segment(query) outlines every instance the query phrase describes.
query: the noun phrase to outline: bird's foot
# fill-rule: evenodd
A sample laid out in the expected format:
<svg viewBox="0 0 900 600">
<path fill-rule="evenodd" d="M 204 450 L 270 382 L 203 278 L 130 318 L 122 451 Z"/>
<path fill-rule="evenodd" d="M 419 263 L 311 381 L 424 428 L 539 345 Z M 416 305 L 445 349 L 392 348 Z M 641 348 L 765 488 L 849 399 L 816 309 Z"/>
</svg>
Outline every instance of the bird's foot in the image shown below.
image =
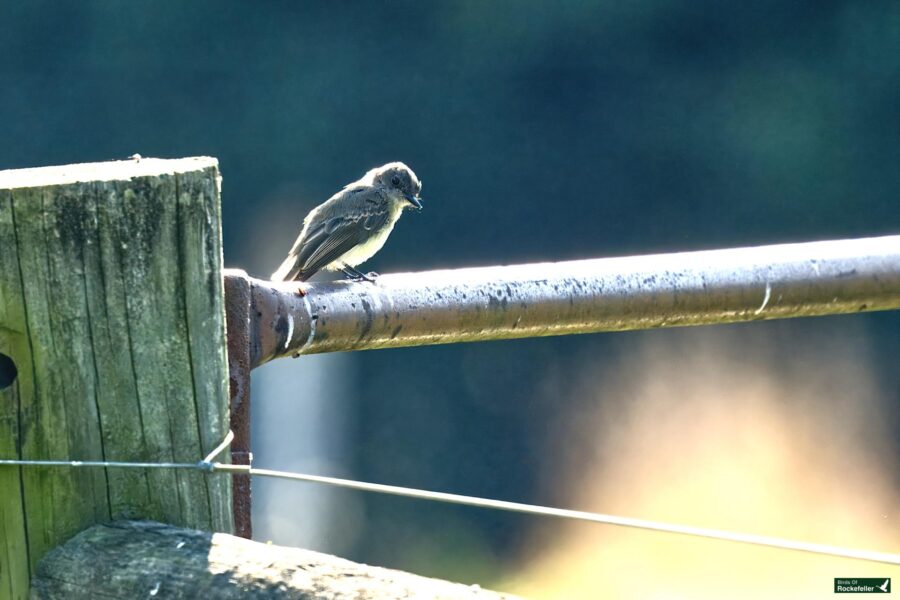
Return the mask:
<svg viewBox="0 0 900 600">
<path fill-rule="evenodd" d="M 371 283 L 375 283 L 375 279 L 380 275 L 376 272 L 362 273 L 362 272 L 352 267 L 346 265 L 340 269 L 349 280 L 356 282 L 366 281 Z"/>
<path fill-rule="evenodd" d="M 358 273 L 348 277 L 349 280 L 356 282 L 364 282 L 375 283 L 379 273 L 372 272 L 367 273 Z"/>
</svg>

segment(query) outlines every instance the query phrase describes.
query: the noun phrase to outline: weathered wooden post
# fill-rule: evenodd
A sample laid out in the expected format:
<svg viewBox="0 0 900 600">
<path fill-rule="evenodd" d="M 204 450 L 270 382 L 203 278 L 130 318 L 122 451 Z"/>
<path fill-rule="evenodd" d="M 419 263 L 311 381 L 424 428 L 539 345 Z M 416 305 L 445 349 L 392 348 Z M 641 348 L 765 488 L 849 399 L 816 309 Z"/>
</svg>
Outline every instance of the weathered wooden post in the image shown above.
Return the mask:
<svg viewBox="0 0 900 600">
<path fill-rule="evenodd" d="M 213 157 L 175 160 L 146 159 L 0 172 L 0 379 L 0 458 L 196 462 L 217 445 L 228 431 L 228 390 L 223 299 L 218 165 Z M 230 476 L 187 470 L 84 469 L 0 467 L 0 598 L 26 598 L 36 563 L 48 551 L 93 524 L 121 518 L 149 518 L 177 525 L 222 532 L 232 531 Z"/>
</svg>

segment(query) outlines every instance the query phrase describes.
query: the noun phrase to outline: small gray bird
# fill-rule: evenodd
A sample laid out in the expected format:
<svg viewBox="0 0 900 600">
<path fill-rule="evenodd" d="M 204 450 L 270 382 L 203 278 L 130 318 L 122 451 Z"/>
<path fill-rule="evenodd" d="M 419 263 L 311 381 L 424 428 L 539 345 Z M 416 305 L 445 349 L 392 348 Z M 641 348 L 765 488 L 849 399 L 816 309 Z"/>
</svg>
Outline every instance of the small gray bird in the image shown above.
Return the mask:
<svg viewBox="0 0 900 600">
<path fill-rule="evenodd" d="M 321 205 L 314 208 L 305 218 L 302 230 L 286 259 L 272 275 L 272 281 L 307 280 L 320 270 L 341 271 L 351 279 L 373 281 L 374 274 L 366 275 L 354 268 L 380 251 L 405 207 L 421 210 L 422 204 L 418 196 L 423 186 L 411 169 L 401 162 L 393 162 L 369 171 L 359 180 L 346 186 Z"/>
</svg>

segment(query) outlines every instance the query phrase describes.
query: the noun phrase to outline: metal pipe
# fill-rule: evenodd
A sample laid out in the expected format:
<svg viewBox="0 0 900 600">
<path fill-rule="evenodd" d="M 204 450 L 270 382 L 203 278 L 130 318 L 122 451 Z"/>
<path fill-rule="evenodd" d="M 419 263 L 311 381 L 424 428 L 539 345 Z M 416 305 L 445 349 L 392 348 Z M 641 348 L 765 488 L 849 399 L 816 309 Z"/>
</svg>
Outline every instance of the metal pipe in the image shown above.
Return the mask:
<svg viewBox="0 0 900 600">
<path fill-rule="evenodd" d="M 329 352 L 720 323 L 875 311 L 900 308 L 900 236 L 601 259 L 382 275 L 374 282 L 275 283 L 252 279 L 252 316 L 256 331 L 251 344 L 251 364 L 255 366 L 281 356 Z"/>
</svg>

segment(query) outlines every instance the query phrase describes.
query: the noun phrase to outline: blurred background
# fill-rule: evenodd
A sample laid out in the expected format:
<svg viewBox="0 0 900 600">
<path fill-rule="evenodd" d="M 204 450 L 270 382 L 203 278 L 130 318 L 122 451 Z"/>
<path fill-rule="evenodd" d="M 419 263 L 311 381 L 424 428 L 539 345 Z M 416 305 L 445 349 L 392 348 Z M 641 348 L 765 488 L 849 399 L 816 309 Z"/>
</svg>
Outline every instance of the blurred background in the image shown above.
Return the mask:
<svg viewBox="0 0 900 600">
<path fill-rule="evenodd" d="M 381 272 L 517 263 L 889 234 L 900 230 L 900 3 L 879 1 L 619 2 L 282 2 L 5 0 L 0 6 L 0 169 L 145 156 L 216 155 L 222 167 L 225 264 L 266 278 L 285 256 L 307 211 L 370 168 L 395 159 L 407 162 L 424 182 L 425 211 L 405 216 L 384 249 L 363 267 Z M 366 352 L 281 360 L 253 375 L 255 465 L 900 553 L 900 313 L 883 313 L 740 325 Z M 824 597 L 838 576 L 900 576 L 896 568 L 584 523 L 571 523 L 258 479 L 253 488 L 256 538 L 340 554 L 350 559 L 546 598 L 636 597 Z"/>
</svg>

